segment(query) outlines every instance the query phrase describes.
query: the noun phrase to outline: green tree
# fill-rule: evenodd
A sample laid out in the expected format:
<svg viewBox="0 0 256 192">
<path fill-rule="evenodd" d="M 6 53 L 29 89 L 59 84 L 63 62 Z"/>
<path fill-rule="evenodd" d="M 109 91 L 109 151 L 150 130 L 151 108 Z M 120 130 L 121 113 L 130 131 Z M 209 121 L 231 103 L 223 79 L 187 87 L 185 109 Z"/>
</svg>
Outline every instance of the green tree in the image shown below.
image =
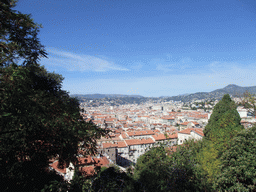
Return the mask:
<svg viewBox="0 0 256 192">
<path fill-rule="evenodd" d="M 255 156 L 256 152 L 256 128 L 255 126 L 250 129 L 244 130 L 239 133 L 236 137 L 232 139 L 230 146 L 226 152 L 222 155 L 221 160 L 221 172 L 218 176 L 218 178 L 215 184 L 216 189 L 220 191 L 250 191 L 256 191 L 256 160 Z"/>
<path fill-rule="evenodd" d="M 135 166 L 134 175 L 134 179 L 141 183 L 143 189 L 147 191 L 167 191 L 168 179 L 168 174 L 169 176 L 167 169 L 169 162 L 164 147 L 155 147 L 153 148 L 152 148 L 144 154 L 139 157 Z"/>
<path fill-rule="evenodd" d="M 218 157 L 219 156 L 220 158 L 221 155 L 227 148 L 231 139 L 235 136 L 242 130 L 245 128 L 240 124 L 241 119 L 236 109 L 232 109 L 224 113 L 215 126 L 215 129 L 212 130 L 211 135 L 209 135 L 210 140 L 214 143 L 216 149 L 219 153 Z"/>
<path fill-rule="evenodd" d="M 120 171 L 117 167 L 110 167 L 106 169 L 104 169 L 102 170 L 94 180 L 93 178 L 92 186 L 92 190 L 96 192 L 97 191 L 104 191 L 108 192 L 109 191 L 113 192 L 118 191 L 124 191 L 126 186 L 130 179 L 128 175 L 124 172 Z"/>
<path fill-rule="evenodd" d="M 216 179 L 216 175 L 220 173 L 220 166 L 221 162 L 220 157 L 227 149 L 230 144 L 230 141 L 244 128 L 240 123 L 241 119 L 236 109 L 236 104 L 231 100 L 230 96 L 227 94 L 223 96 L 221 101 L 214 106 L 213 112 L 204 130 L 205 138 L 203 139 L 204 145 L 199 154 L 198 159 L 202 167 L 206 174 L 207 179 L 209 184 L 212 185 Z"/>
<path fill-rule="evenodd" d="M 218 152 L 215 148 L 213 142 L 205 140 L 203 145 L 201 149 L 197 155 L 196 158 L 200 166 L 200 168 L 204 171 L 202 171 L 205 175 L 206 182 L 208 186 L 212 187 L 213 185 L 213 183 L 216 177 L 215 176 L 220 173 L 220 165 L 221 163 L 219 158 L 218 160 Z"/>
<path fill-rule="evenodd" d="M 209 139 L 210 135 L 217 129 L 218 132 L 219 127 L 215 125 L 217 125 L 217 123 L 223 115 L 225 113 L 228 111 L 236 109 L 236 105 L 234 101 L 233 102 L 228 94 L 225 94 L 222 99 L 222 100 L 217 103 L 214 108 L 210 118 L 207 125 L 206 126 L 204 130 L 204 134 L 206 139 Z M 239 116 L 238 112 L 237 115 Z"/>
<path fill-rule="evenodd" d="M 0 96 L 1 100 L 0 111 L 0 165 L 1 169 L 0 178 L 1 190 L 6 191 L 13 191 L 18 189 L 24 191 L 37 191 L 48 185 L 51 180 L 56 180 L 55 175 L 49 176 L 53 173 L 48 173 L 46 169 L 49 163 L 47 160 L 59 154 L 60 167 L 68 165 L 70 161 L 76 161 L 76 157 L 78 150 L 78 145 L 80 141 L 84 141 L 83 147 L 87 149 L 87 154 L 92 154 L 96 152 L 96 139 L 107 134 L 107 131 L 101 129 L 91 123 L 86 123 L 80 115 L 79 103 L 77 99 L 71 98 L 66 91 L 61 90 L 62 76 L 54 73 L 47 72 L 46 69 L 38 64 L 39 57 L 46 55 L 37 37 L 38 27 L 28 15 L 17 13 L 10 8 L 14 7 L 16 1 L 10 0 L 2 0 L 0 4 L 1 17 L 0 42 L 1 65 L 0 72 Z M 65 182 L 58 178 L 59 186 L 64 186 Z M 24 60 L 23 65 L 19 66 L 15 63 L 20 60 Z"/>
<path fill-rule="evenodd" d="M 181 146 L 177 146 L 177 151 L 167 155 L 170 151 L 162 147 L 156 147 L 151 149 L 143 155 L 139 157 L 135 167 L 134 174 L 134 178 L 137 184 L 141 184 L 141 191 L 201 191 L 210 189 L 207 182 L 205 178 L 206 174 L 200 165 L 197 156 L 202 146 L 202 141 L 195 142 L 194 140 L 188 140 L 185 144 Z"/>
<path fill-rule="evenodd" d="M 169 171 L 170 191 L 211 191 L 211 186 L 208 181 L 206 175 L 207 177 L 207 172 L 203 168 L 198 157 L 200 152 L 204 145 L 204 141 L 194 141 L 193 139 L 185 142 L 183 145 L 177 146 L 177 151 L 170 155 L 171 161 L 169 165 Z"/>
<path fill-rule="evenodd" d="M 221 101 L 214 106 L 213 112 L 209 120 L 209 121 L 204 130 L 205 137 L 204 139 L 208 140 L 212 142 L 213 142 L 215 148 L 218 152 L 218 157 L 220 157 L 222 153 L 226 150 L 229 144 L 229 141 L 244 128 L 240 123 L 241 119 L 236 109 L 236 104 L 231 100 L 230 96 L 228 94 L 224 95 Z"/>
<path fill-rule="evenodd" d="M 64 91 L 56 89 L 52 89 L 52 85 L 50 82 L 48 88 L 41 84 L 45 81 L 35 81 L 37 74 L 31 72 L 27 67 L 23 67 L 13 64 L 8 67 L 4 68 L 0 81 L 1 90 L 0 94 L 1 100 L 0 127 L 0 161 L 2 169 L 0 181 L 6 184 L 10 183 L 9 187 L 14 186 L 12 182 L 19 184 L 19 187 L 26 189 L 34 183 L 33 187 L 40 187 L 40 177 L 30 173 L 35 171 L 28 168 L 31 167 L 36 168 L 41 173 L 48 165 L 48 159 L 58 154 L 59 158 L 60 166 L 67 164 L 71 161 L 76 161 L 76 156 L 78 149 L 78 142 L 84 141 L 83 147 L 88 150 L 88 154 L 92 154 L 96 152 L 96 139 L 107 133 L 93 124 L 84 122 L 79 111 L 79 103 L 76 99 L 72 98 Z"/>
<path fill-rule="evenodd" d="M 16 61 L 23 60 L 23 65 L 34 65 L 38 63 L 40 57 L 46 57 L 46 53 L 37 36 L 39 32 L 39 28 L 43 26 L 37 24 L 33 22 L 33 20 L 30 15 L 20 13 L 12 9 L 16 6 L 17 0 L 1 0 L 0 5 L 0 16 L 1 14 L 0 21 L 1 25 L 0 32 L 0 66 L 4 66 L 12 64 L 18 62 Z"/>
</svg>

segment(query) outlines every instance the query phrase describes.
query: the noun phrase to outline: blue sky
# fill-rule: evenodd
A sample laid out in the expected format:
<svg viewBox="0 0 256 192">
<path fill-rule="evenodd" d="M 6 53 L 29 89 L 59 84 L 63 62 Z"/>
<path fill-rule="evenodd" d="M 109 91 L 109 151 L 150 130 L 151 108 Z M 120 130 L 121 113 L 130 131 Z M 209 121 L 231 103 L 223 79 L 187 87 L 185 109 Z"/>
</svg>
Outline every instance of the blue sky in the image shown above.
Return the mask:
<svg viewBox="0 0 256 192">
<path fill-rule="evenodd" d="M 170 96 L 187 93 L 206 92 L 225 87 L 229 84 L 236 84 L 242 86 L 256 86 L 256 0 L 162 0 L 148 1 L 134 0 L 125 1 L 71 0 L 52 1 L 32 0 L 19 0 L 14 9 L 27 14 L 31 14 L 35 22 L 43 25 L 39 35 L 41 42 L 46 48 L 48 59 L 42 59 L 41 64 L 45 66 L 48 71 L 63 74 L 64 79 L 62 88 L 73 94 L 90 94 L 94 93 L 111 94 L 136 94 L 149 97 Z"/>
</svg>

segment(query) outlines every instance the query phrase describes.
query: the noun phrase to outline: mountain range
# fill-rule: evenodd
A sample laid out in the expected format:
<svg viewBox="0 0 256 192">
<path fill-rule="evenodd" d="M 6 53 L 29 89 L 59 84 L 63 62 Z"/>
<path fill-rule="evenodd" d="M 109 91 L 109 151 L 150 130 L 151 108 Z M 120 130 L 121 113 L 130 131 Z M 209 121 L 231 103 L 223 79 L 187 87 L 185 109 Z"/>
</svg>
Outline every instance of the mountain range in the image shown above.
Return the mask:
<svg viewBox="0 0 256 192">
<path fill-rule="evenodd" d="M 221 89 L 217 89 L 213 91 L 209 92 L 199 92 L 191 94 L 187 94 L 183 95 L 169 97 L 169 99 L 176 101 L 181 101 L 186 102 L 198 99 L 198 100 L 203 99 L 215 99 L 220 100 L 223 96 L 224 94 L 228 94 L 231 96 L 236 97 L 240 97 L 247 91 L 252 94 L 256 94 L 256 86 L 247 87 L 243 87 L 233 84 L 231 84 Z"/>
<path fill-rule="evenodd" d="M 224 94 L 228 94 L 231 96 L 235 97 L 239 97 L 243 95 L 246 91 L 250 92 L 252 94 L 256 94 L 256 86 L 247 87 L 243 87 L 233 84 L 231 84 L 221 89 L 217 89 L 213 91 L 209 92 L 200 92 L 189 94 L 184 94 L 176 96 L 164 96 L 158 97 L 160 99 L 178 101 L 189 102 L 187 101 L 206 99 L 218 99 L 218 100 L 222 98 Z M 140 95 L 132 95 L 112 94 L 75 94 L 70 96 L 80 99 L 84 98 L 89 99 L 93 99 L 112 98 L 110 99 L 121 98 L 129 97 L 136 98 L 144 98 L 144 99 L 148 98 L 152 99 L 152 97 L 144 97 Z M 156 98 L 153 99 L 157 99 L 157 97 Z"/>
</svg>

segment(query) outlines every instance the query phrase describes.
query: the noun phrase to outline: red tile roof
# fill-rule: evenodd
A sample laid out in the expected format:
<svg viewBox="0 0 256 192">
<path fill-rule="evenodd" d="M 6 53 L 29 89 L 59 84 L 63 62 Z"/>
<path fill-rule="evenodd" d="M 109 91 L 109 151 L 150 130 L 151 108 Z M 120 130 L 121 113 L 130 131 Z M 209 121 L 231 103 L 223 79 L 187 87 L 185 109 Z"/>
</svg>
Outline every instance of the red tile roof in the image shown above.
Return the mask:
<svg viewBox="0 0 256 192">
<path fill-rule="evenodd" d="M 187 129 L 177 132 L 179 133 L 186 134 L 190 134 L 191 131 L 193 131 L 197 133 L 202 136 L 204 136 L 203 131 L 201 128 L 187 128 Z"/>
<path fill-rule="evenodd" d="M 102 143 L 102 147 L 105 148 L 112 148 L 117 147 L 117 144 L 109 143 Z"/>
<path fill-rule="evenodd" d="M 96 164 L 94 165 L 98 166 L 102 166 L 100 167 L 105 166 L 107 166 L 109 163 L 108 159 L 104 156 L 105 157 L 99 158 L 94 158 L 94 160 Z"/>
<path fill-rule="evenodd" d="M 152 137 L 157 141 L 170 139 L 174 139 L 178 137 L 177 133 L 173 133 L 175 134 L 167 134 L 167 138 L 165 135 L 166 134 L 161 134 L 153 135 Z"/>
<path fill-rule="evenodd" d="M 147 144 L 154 143 L 154 141 L 150 138 L 146 139 L 136 139 L 126 140 L 127 145 L 131 146 L 132 145 L 136 145 Z"/>
<path fill-rule="evenodd" d="M 188 128 L 186 129 L 185 129 L 181 131 L 177 132 L 179 133 L 186 134 L 190 134 L 190 132 L 195 128 Z"/>
<path fill-rule="evenodd" d="M 56 161 L 51 164 L 50 165 L 51 167 L 57 171 L 62 173 L 65 174 L 66 173 L 66 169 L 67 165 L 64 165 L 63 168 L 58 168 L 58 165 L 59 161 Z"/>
<path fill-rule="evenodd" d="M 146 138 L 148 139 L 141 139 L 141 144 L 151 144 L 155 142 L 150 138 Z"/>
<path fill-rule="evenodd" d="M 83 175 L 87 177 L 92 177 L 95 173 L 94 166 L 88 166 L 86 167 L 79 167 L 79 170 L 82 174 Z"/>
<path fill-rule="evenodd" d="M 133 131 L 125 132 L 130 136 L 136 136 L 149 135 L 153 135 L 157 132 L 159 132 L 159 130 L 145 130 L 141 131 Z"/>
<path fill-rule="evenodd" d="M 182 125 L 187 125 L 191 122 L 184 122 L 182 123 L 180 124 Z"/>
<path fill-rule="evenodd" d="M 121 142 L 117 142 L 117 146 L 118 148 L 122 148 L 127 147 L 127 145 L 125 141 L 119 141 Z"/>
<path fill-rule="evenodd" d="M 128 138 L 125 132 L 124 132 L 121 134 L 123 139 L 124 139 Z"/>
<path fill-rule="evenodd" d="M 87 157 L 78 157 L 78 165 L 89 165 L 94 163 L 94 162 L 91 156 L 88 155 Z"/>
<path fill-rule="evenodd" d="M 195 128 L 193 131 L 197 133 L 202 136 L 204 136 L 203 130 L 199 128 Z"/>
</svg>

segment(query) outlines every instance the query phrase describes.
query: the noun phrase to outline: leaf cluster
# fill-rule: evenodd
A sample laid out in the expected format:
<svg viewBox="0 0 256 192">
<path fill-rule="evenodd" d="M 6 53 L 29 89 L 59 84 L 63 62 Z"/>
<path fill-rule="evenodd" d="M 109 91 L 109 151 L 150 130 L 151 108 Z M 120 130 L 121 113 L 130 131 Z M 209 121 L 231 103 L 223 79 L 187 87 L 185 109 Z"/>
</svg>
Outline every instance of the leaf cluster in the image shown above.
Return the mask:
<svg viewBox="0 0 256 192">
<path fill-rule="evenodd" d="M 204 130 L 204 134 L 206 139 L 210 139 L 209 138 L 213 131 L 214 131 L 219 128 L 216 126 L 218 121 L 221 119 L 225 112 L 226 113 L 228 111 L 236 110 L 236 106 L 237 107 L 234 101 L 233 102 L 228 94 L 225 94 L 222 99 L 222 100 L 217 103 L 214 108 L 210 118 L 207 125 L 206 126 Z M 238 113 L 237 112 L 238 118 L 237 116 L 238 120 L 240 118 Z"/>
<path fill-rule="evenodd" d="M 59 80 L 59 76 L 51 77 L 51 73 L 45 76 L 39 72 L 41 71 L 45 72 L 43 68 L 39 68 L 34 72 L 27 67 L 18 66 L 14 64 L 1 69 L 0 83 L 1 89 L 0 95 L 1 99 L 0 128 L 0 161 L 3 168 L 1 175 L 2 181 L 10 179 L 24 181 L 24 178 L 30 177 L 29 174 L 25 175 L 22 167 L 25 162 L 42 170 L 48 165 L 48 159 L 57 155 L 59 156 L 60 167 L 71 161 L 76 161 L 76 155 L 78 152 L 78 145 L 80 141 L 84 141 L 82 148 L 86 148 L 88 154 L 94 154 L 96 151 L 96 139 L 108 133 L 93 124 L 84 122 L 79 111 L 79 101 L 70 97 L 66 92 L 55 86 Z"/>
<path fill-rule="evenodd" d="M 23 14 L 12 9 L 15 7 L 17 1 L 13 0 L 2 0 L 0 3 L 0 16 L 1 14 L 0 21 L 1 25 L 0 32 L 0 66 L 6 66 L 12 64 L 17 63 L 17 61 L 22 59 L 24 65 L 36 65 L 41 57 L 46 57 L 46 53 L 44 47 L 40 42 L 38 38 L 39 28 L 42 26 L 33 22 L 31 15 Z"/>
<path fill-rule="evenodd" d="M 215 186 L 218 190 L 224 191 L 256 191 L 256 160 L 255 156 L 256 152 L 256 127 L 252 127 L 251 129 L 241 131 L 231 142 L 231 144 L 227 151 L 222 155 L 221 159 L 222 163 L 221 168 L 221 172 L 218 176 Z"/>
</svg>

